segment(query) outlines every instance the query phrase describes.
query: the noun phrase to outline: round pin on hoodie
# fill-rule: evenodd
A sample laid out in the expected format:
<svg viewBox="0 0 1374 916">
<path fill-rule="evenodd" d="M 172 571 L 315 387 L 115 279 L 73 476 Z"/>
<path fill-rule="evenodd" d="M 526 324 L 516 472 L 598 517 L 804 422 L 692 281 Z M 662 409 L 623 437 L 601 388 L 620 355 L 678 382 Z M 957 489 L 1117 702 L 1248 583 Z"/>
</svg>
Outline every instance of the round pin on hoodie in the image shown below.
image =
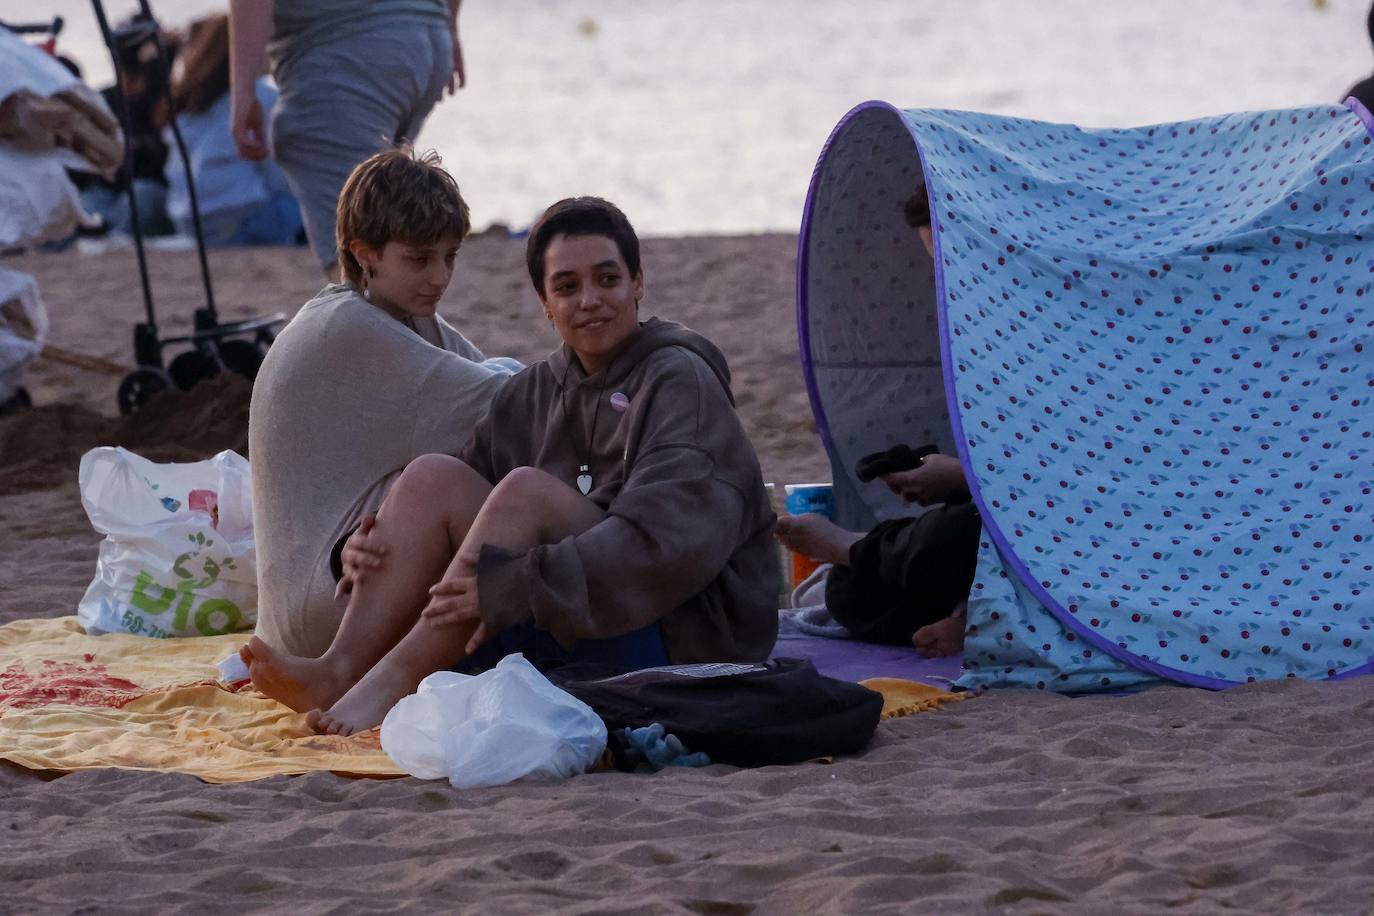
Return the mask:
<svg viewBox="0 0 1374 916">
<path fill-rule="evenodd" d="M 619 412 L 624 412 L 628 410 L 630 406 L 630 400 L 628 396 L 622 392 L 616 391 L 610 397 L 609 402 L 612 407 Z"/>
</svg>

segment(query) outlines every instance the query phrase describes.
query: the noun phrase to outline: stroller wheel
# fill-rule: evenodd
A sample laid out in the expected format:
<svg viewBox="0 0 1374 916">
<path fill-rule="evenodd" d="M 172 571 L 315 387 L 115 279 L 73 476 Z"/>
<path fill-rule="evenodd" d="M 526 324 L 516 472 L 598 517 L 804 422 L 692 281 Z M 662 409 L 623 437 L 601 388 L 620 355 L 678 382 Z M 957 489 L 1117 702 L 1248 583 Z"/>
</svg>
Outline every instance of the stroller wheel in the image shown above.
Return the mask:
<svg viewBox="0 0 1374 916">
<path fill-rule="evenodd" d="M 184 391 L 189 390 L 200 382 L 213 377 L 219 373 L 220 367 L 211 355 L 199 349 L 193 349 L 180 354 L 172 360 L 168 367 L 168 372 L 175 386 Z"/>
<path fill-rule="evenodd" d="M 117 401 L 121 415 L 128 415 L 143 406 L 154 396 L 172 387 L 171 378 L 162 369 L 146 368 L 138 368 L 123 379 L 117 391 Z"/>
<path fill-rule="evenodd" d="M 254 380 L 265 355 L 257 344 L 245 339 L 221 341 L 218 348 L 221 361 L 226 369 L 249 379 Z"/>
</svg>

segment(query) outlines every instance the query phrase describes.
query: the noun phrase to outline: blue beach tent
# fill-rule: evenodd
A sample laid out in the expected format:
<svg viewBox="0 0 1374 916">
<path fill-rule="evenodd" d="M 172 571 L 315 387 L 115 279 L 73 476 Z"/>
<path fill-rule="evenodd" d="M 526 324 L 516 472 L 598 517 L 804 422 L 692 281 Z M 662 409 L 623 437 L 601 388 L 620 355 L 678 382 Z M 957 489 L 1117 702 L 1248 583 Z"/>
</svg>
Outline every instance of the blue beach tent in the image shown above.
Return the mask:
<svg viewBox="0 0 1374 916">
<path fill-rule="evenodd" d="M 1338 678 L 1374 671 L 1374 122 L 1354 100 L 1349 104 L 1223 116 L 1135 129 L 1089 129 L 957 111 L 907 110 L 869 101 L 847 114 L 828 139 L 813 176 L 800 236 L 798 306 L 801 358 L 817 424 L 834 466 L 837 521 L 857 529 L 910 511 L 877 482 L 862 485 L 853 474 L 858 457 L 894 445 L 932 442 L 962 458 L 985 529 L 971 598 L 963 686 L 1015 684 L 1064 691 L 1117 690 L 1162 680 L 1212 688 L 1281 677 Z M 937 253 L 934 264 L 903 217 L 903 205 L 923 183 L 928 191 Z"/>
</svg>

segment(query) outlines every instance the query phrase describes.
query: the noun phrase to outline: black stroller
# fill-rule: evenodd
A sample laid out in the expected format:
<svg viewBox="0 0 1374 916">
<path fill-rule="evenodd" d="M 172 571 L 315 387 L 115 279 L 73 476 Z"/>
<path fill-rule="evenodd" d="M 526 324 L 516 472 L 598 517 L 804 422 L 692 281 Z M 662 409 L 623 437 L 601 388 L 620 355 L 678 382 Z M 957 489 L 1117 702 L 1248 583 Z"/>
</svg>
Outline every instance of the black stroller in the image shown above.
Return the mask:
<svg viewBox="0 0 1374 916">
<path fill-rule="evenodd" d="M 147 0 L 140 0 L 138 13 L 130 22 L 112 30 L 101 0 L 92 0 L 99 27 L 115 68 L 116 87 L 124 103 L 118 112 L 125 136 L 125 160 L 122 172 L 128 195 L 134 241 L 147 319 L 134 326 L 135 369 L 123 379 L 116 393 L 121 414 L 134 412 L 156 394 L 174 387 L 184 390 L 225 370 L 253 378 L 285 315 L 279 314 L 221 324 L 216 311 L 195 186 L 186 147 L 169 102 L 169 126 L 181 158 L 187 186 L 206 304 L 193 312 L 193 333 L 172 337 L 159 337 L 136 198 L 132 178 L 133 159 L 130 108 L 120 68 L 120 58 L 143 47 L 151 48 L 165 88 L 170 83 L 170 65 L 168 52 Z M 167 363 L 163 358 L 168 347 L 182 349 Z"/>
</svg>

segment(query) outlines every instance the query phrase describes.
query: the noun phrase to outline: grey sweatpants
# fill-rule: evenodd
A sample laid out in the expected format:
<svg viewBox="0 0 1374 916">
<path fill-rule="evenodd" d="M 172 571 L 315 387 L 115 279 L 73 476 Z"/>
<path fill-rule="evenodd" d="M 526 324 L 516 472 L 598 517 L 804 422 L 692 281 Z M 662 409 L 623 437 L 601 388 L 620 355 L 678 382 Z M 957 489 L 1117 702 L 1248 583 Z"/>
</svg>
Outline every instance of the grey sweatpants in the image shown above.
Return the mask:
<svg viewBox="0 0 1374 916">
<path fill-rule="evenodd" d="M 335 227 L 338 196 L 351 170 L 370 156 L 401 141 L 414 141 L 433 106 L 440 99 L 452 70 L 452 38 L 443 26 L 401 21 L 310 48 L 273 73 L 281 93 L 272 114 L 271 134 L 273 153 L 299 203 L 309 244 L 327 273 L 337 262 Z"/>
</svg>

